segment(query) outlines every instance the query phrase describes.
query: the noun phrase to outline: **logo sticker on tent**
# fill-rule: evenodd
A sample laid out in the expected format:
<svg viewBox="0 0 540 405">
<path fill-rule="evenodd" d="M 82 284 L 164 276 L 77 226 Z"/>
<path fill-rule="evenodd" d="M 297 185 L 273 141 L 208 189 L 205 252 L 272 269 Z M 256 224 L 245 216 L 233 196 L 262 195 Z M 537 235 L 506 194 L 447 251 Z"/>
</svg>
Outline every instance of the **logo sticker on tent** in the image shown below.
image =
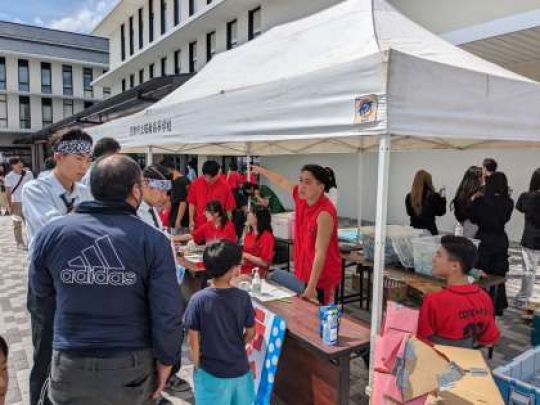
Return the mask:
<svg viewBox="0 0 540 405">
<path fill-rule="evenodd" d="M 355 99 L 355 124 L 361 124 L 373 122 L 377 120 L 378 99 L 376 95 L 370 95 L 361 97 Z"/>
</svg>

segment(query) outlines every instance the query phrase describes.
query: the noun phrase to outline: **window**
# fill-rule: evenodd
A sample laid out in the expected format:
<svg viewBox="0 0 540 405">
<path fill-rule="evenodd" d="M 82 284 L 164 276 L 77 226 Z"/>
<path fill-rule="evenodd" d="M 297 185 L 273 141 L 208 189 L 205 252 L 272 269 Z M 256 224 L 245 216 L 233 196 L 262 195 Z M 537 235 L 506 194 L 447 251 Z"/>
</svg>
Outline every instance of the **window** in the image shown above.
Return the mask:
<svg viewBox="0 0 540 405">
<path fill-rule="evenodd" d="M 8 124 L 7 103 L 7 95 L 5 94 L 0 94 L 0 128 L 7 128 Z"/>
<path fill-rule="evenodd" d="M 18 60 L 18 69 L 19 87 L 19 91 L 24 91 L 28 92 L 30 90 L 29 81 L 29 68 L 28 61 L 26 60 Z"/>
<path fill-rule="evenodd" d="M 6 88 L 6 68 L 5 59 L 4 57 L 0 57 L 0 90 L 5 90 Z"/>
<path fill-rule="evenodd" d="M 174 74 L 178 75 L 179 74 L 181 73 L 181 52 L 180 50 L 176 50 L 174 53 Z"/>
<path fill-rule="evenodd" d="M 94 104 L 94 102 L 89 101 L 85 101 L 84 104 L 84 109 L 86 109 L 92 107 Z"/>
<path fill-rule="evenodd" d="M 103 95 L 104 99 L 109 98 L 111 95 L 111 88 L 109 87 L 103 87 Z"/>
<path fill-rule="evenodd" d="M 63 103 L 63 117 L 66 118 L 71 117 L 74 113 L 74 104 L 73 100 L 64 100 Z"/>
<path fill-rule="evenodd" d="M 238 23 L 236 19 L 227 23 L 227 48 L 228 50 L 232 49 L 236 47 L 238 43 Z"/>
<path fill-rule="evenodd" d="M 149 78 L 152 79 L 154 78 L 154 63 L 153 63 L 149 65 Z"/>
<path fill-rule="evenodd" d="M 126 90 L 126 79 L 122 79 L 121 84 L 122 88 L 122 92 L 125 92 Z"/>
<path fill-rule="evenodd" d="M 255 38 L 261 34 L 261 8 L 259 7 L 250 11 L 249 10 L 249 14 L 248 39 L 251 40 Z"/>
<path fill-rule="evenodd" d="M 167 57 L 163 57 L 162 59 L 161 57 L 161 75 L 162 77 L 167 75 L 167 71 L 166 67 L 167 61 Z"/>
<path fill-rule="evenodd" d="M 130 16 L 129 21 L 129 39 L 130 43 L 129 44 L 130 56 L 134 54 L 134 46 L 135 48 L 134 41 L 134 25 L 133 16 Z"/>
<path fill-rule="evenodd" d="M 206 52 L 207 50 L 207 62 L 211 60 L 215 54 L 216 52 L 216 32 L 214 31 L 209 33 L 208 33 L 206 37 L 207 47 Z"/>
<path fill-rule="evenodd" d="M 160 21 L 161 31 L 161 35 L 162 35 L 166 32 L 167 28 L 166 20 L 167 16 L 167 1 L 165 0 L 161 0 Z"/>
<path fill-rule="evenodd" d="M 52 124 L 53 122 L 53 113 L 52 100 L 49 98 L 42 98 L 42 126 L 45 127 Z"/>
<path fill-rule="evenodd" d="M 30 98 L 26 96 L 20 96 L 19 99 L 19 106 L 20 128 L 23 129 L 30 129 L 31 127 L 30 103 Z"/>
<path fill-rule="evenodd" d="M 175 26 L 179 24 L 180 22 L 180 10 L 181 12 L 180 4 L 180 0 L 174 0 L 174 24 Z"/>
<path fill-rule="evenodd" d="M 153 4 L 153 0 L 149 0 L 149 41 L 150 43 L 153 42 L 154 38 L 154 19 Z"/>
<path fill-rule="evenodd" d="M 138 35 L 139 49 L 142 49 L 144 45 L 144 33 L 143 12 L 143 8 L 139 8 L 138 13 Z"/>
<path fill-rule="evenodd" d="M 189 16 L 192 16 L 196 11 L 196 6 L 195 1 L 197 0 L 189 0 Z"/>
<path fill-rule="evenodd" d="M 72 96 L 73 94 L 73 80 L 72 67 L 67 65 L 63 65 L 62 67 L 63 83 L 63 94 L 65 95 Z"/>
<path fill-rule="evenodd" d="M 144 69 L 140 69 L 139 72 L 139 84 L 145 83 L 144 82 Z"/>
<path fill-rule="evenodd" d="M 51 81 L 51 64 L 49 63 L 42 62 L 41 65 L 41 92 L 46 94 L 50 94 L 52 92 Z"/>
<path fill-rule="evenodd" d="M 196 70 L 197 64 L 197 43 L 196 41 L 189 44 L 189 72 L 193 74 Z"/>
<path fill-rule="evenodd" d="M 93 87 L 92 89 L 93 73 L 92 68 L 84 68 L 83 71 L 83 77 L 84 97 L 87 98 L 92 98 L 93 96 Z"/>
<path fill-rule="evenodd" d="M 123 23 L 121 26 L 120 42 L 121 40 L 121 60 L 124 61 L 126 57 L 125 37 L 125 26 Z"/>
<path fill-rule="evenodd" d="M 136 75 L 132 74 L 130 76 L 130 88 L 134 88 L 135 86 L 135 76 Z"/>
<path fill-rule="evenodd" d="M 207 1 L 207 5 L 211 4 L 213 0 L 207 0 L 206 3 Z"/>
</svg>

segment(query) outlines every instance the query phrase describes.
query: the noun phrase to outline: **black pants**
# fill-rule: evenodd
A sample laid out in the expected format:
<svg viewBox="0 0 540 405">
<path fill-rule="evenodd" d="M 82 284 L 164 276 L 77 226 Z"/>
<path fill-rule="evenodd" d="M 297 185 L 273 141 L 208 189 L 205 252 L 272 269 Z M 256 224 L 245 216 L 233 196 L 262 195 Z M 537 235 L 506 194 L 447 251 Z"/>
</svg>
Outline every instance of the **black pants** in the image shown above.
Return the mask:
<svg viewBox="0 0 540 405">
<path fill-rule="evenodd" d="M 31 316 L 32 341 L 34 350 L 33 363 L 29 379 L 30 405 L 37 405 L 44 389 L 45 382 L 49 375 L 50 364 L 52 356 L 53 324 L 52 316 L 37 315 L 36 309 L 39 305 L 43 305 L 41 300 L 39 304 L 33 295 L 29 293 L 27 299 L 27 306 Z M 47 405 L 51 404 L 45 393 L 43 393 L 43 404 Z M 54 313 L 54 303 L 50 303 L 52 306 L 52 313 Z"/>
</svg>

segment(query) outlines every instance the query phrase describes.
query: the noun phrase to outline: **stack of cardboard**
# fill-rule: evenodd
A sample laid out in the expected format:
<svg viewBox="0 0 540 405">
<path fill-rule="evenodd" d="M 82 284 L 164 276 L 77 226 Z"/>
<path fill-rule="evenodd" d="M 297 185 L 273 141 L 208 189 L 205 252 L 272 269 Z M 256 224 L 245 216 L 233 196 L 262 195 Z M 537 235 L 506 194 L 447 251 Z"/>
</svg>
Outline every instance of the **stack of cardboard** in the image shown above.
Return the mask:
<svg viewBox="0 0 540 405">
<path fill-rule="evenodd" d="M 384 327 L 376 343 L 375 364 L 375 375 L 372 404 L 377 405 L 394 405 L 398 404 L 421 405 L 449 404 L 454 405 L 476 404 L 481 405 L 502 405 L 503 401 L 480 351 L 444 346 L 432 346 L 415 338 L 418 320 L 418 311 L 389 301 Z"/>
</svg>

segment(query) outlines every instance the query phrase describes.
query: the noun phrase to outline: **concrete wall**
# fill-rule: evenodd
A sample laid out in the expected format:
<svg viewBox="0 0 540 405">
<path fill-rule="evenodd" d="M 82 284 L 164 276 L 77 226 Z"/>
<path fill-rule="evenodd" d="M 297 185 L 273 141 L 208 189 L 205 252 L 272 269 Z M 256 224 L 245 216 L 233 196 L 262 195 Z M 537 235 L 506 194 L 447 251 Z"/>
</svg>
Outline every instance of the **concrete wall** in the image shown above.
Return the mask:
<svg viewBox="0 0 540 405">
<path fill-rule="evenodd" d="M 499 163 L 500 169 L 506 173 L 516 201 L 520 193 L 527 190 L 532 172 L 540 166 L 540 150 L 495 150 L 398 152 L 392 153 L 390 166 L 388 222 L 395 224 L 408 224 L 408 218 L 405 211 L 404 201 L 405 195 L 409 192 L 415 172 L 419 169 L 424 169 L 432 173 L 435 187 L 439 189 L 445 185 L 449 202 L 453 197 L 464 172 L 468 166 L 475 164 L 479 165 L 484 157 L 494 157 Z M 267 157 L 262 159 L 262 165 L 285 175 L 294 182 L 297 178 L 300 168 L 307 163 L 315 163 L 332 167 L 336 173 L 339 193 L 338 212 L 340 216 L 356 218 L 358 195 L 362 196 L 364 219 L 374 221 L 375 215 L 377 172 L 377 153 L 365 153 L 364 158 L 363 188 L 358 189 L 358 157 L 352 154 L 326 155 L 311 155 Z M 523 228 L 523 216 L 515 210 L 507 229 L 512 240 L 519 241 Z M 438 227 L 444 231 L 452 231 L 455 224 L 453 213 L 448 210 L 447 214 L 438 220 Z M 287 207 L 292 208 L 292 200 L 280 192 L 280 196 Z"/>
</svg>

